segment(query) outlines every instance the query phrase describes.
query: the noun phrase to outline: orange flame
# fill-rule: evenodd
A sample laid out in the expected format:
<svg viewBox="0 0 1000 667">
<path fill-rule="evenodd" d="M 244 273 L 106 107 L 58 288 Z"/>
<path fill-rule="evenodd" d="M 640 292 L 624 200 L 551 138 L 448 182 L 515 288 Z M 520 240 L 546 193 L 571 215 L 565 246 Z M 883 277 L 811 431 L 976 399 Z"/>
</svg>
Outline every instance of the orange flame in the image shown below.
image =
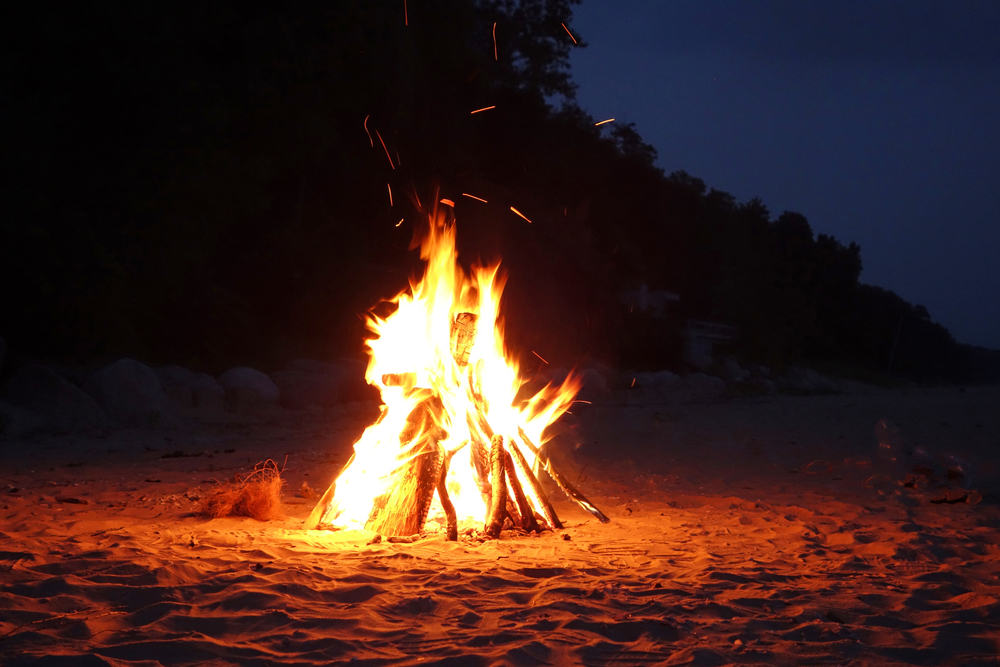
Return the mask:
<svg viewBox="0 0 1000 667">
<path fill-rule="evenodd" d="M 434 396 L 444 408 L 429 427 L 442 429 L 438 443 L 446 453 L 456 453 L 450 464 L 446 484 L 459 520 L 483 522 L 487 509 L 476 483 L 469 442 L 472 437 L 484 438 L 476 423 L 477 413 L 483 416 L 495 432 L 515 436 L 521 433 L 533 442 L 542 443 L 545 429 L 568 410 L 581 383 L 572 373 L 560 386 L 547 385 L 527 401 L 515 399 L 525 381 L 519 375 L 517 362 L 508 358 L 504 346 L 500 302 L 505 279 L 499 272 L 499 263 L 487 266 L 474 265 L 468 273 L 457 262 L 455 227 L 451 208 L 435 211 L 430 217 L 430 230 L 420 247 L 420 257 L 427 263 L 423 276 L 391 301 L 397 308 L 385 318 L 370 313 L 366 323 L 375 336 L 367 342 L 370 359 L 365 379 L 380 390 L 383 403 L 381 416 L 354 445 L 354 457 L 336 480 L 334 496 L 319 523 L 344 528 L 365 528 L 375 501 L 386 492 L 395 472 L 416 454 L 403 434 L 414 425 L 407 419 L 420 403 Z M 456 358 L 452 346 L 452 325 L 459 313 L 475 314 L 477 330 L 466 359 Z M 535 455 L 513 437 L 510 446 L 517 447 L 530 465 L 535 465 Z M 436 497 L 430 509 L 429 524 L 444 516 Z"/>
</svg>

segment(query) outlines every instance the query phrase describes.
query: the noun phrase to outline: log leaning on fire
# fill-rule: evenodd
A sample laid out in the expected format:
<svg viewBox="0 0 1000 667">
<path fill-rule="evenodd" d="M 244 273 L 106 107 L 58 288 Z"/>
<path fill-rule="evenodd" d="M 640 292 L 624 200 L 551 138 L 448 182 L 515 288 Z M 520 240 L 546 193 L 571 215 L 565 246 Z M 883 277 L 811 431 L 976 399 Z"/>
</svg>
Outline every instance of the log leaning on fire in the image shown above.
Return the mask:
<svg viewBox="0 0 1000 667">
<path fill-rule="evenodd" d="M 524 479 L 528 486 L 528 492 L 532 497 L 549 526 L 554 529 L 562 529 L 563 526 L 552 505 L 523 455 L 515 443 L 510 448 L 510 452 L 519 477 Z"/>
<path fill-rule="evenodd" d="M 491 441 L 490 462 L 492 496 L 484 528 L 486 535 L 494 538 L 499 537 L 503 525 L 503 521 L 506 511 L 506 486 L 504 461 L 505 457 L 505 450 L 503 444 L 503 436 L 495 435 Z"/>
<path fill-rule="evenodd" d="M 507 480 L 514 498 L 520 518 L 519 527 L 528 532 L 540 532 L 540 528 L 535 517 L 530 504 L 526 496 L 519 479 L 518 470 L 516 469 L 510 452 L 505 452 L 505 468 Z M 510 451 L 516 450 L 516 445 L 511 443 Z"/>
<path fill-rule="evenodd" d="M 527 447 L 532 451 L 536 458 L 549 475 L 563 491 L 567 495 L 585 510 L 593 515 L 602 523 L 609 523 L 610 519 L 605 515 L 563 477 L 555 468 L 546 454 L 533 444 L 521 427 L 518 427 L 518 434 Z"/>
</svg>

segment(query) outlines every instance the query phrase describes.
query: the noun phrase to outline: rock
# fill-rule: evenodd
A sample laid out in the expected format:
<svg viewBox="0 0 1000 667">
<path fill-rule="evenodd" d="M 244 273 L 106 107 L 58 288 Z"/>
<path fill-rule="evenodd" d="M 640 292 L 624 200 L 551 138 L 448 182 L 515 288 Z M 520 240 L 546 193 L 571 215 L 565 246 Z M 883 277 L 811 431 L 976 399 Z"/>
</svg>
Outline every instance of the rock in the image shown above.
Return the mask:
<svg viewBox="0 0 1000 667">
<path fill-rule="evenodd" d="M 635 382 L 633 386 L 629 380 L 629 389 L 638 389 L 651 396 L 662 396 L 678 388 L 680 381 L 680 377 L 670 371 L 662 370 L 664 371 L 646 372 L 642 372 L 633 374 Z"/>
<path fill-rule="evenodd" d="M 835 381 L 818 373 L 812 369 L 794 366 L 789 368 L 784 379 L 780 384 L 783 389 L 796 393 L 813 394 L 834 393 L 839 392 L 840 388 Z"/>
<path fill-rule="evenodd" d="M 291 370 L 281 370 L 272 374 L 271 378 L 280 390 L 280 405 L 290 409 L 303 409 L 308 407 L 323 406 L 327 407 L 332 406 L 340 402 L 342 380 L 347 375 L 345 370 L 337 368 L 334 370 L 324 369 L 319 372 L 303 372 Z"/>
<path fill-rule="evenodd" d="M 189 386 L 191 390 L 193 407 L 198 410 L 215 412 L 224 410 L 225 389 L 210 375 L 200 373 L 195 375 Z"/>
<path fill-rule="evenodd" d="M 174 406 L 184 409 L 196 409 L 204 411 L 223 411 L 225 390 L 209 375 L 192 371 L 177 365 L 159 367 L 155 371 L 166 396 Z"/>
<path fill-rule="evenodd" d="M 380 397 L 377 389 L 368 383 L 365 377 L 367 370 L 368 362 L 350 358 L 339 358 L 332 364 L 342 368 L 345 372 L 341 379 L 341 401 L 345 402 L 354 401 L 379 401 Z"/>
<path fill-rule="evenodd" d="M 228 410 L 230 391 L 238 387 L 251 388 L 257 390 L 263 403 L 272 405 L 278 403 L 280 396 L 280 391 L 276 384 L 265 374 L 252 368 L 246 367 L 236 367 L 226 371 L 217 378 L 218 384 L 226 391 L 226 401 Z"/>
<path fill-rule="evenodd" d="M 178 422 L 170 406 L 155 372 L 146 365 L 128 358 L 123 358 L 103 368 L 92 375 L 84 384 L 84 389 L 104 410 L 117 423 L 127 426 L 151 426 L 174 425 Z"/>
<path fill-rule="evenodd" d="M 610 369 L 603 369 L 596 367 L 586 367 L 580 374 L 580 378 L 582 385 L 577 397 L 581 400 L 591 400 L 607 396 L 610 391 L 611 383 L 609 380 Z"/>
<path fill-rule="evenodd" d="M 35 413 L 46 430 L 69 431 L 110 425 L 109 419 L 92 397 L 83 390 L 49 369 L 34 363 L 21 367 L 10 377 L 5 386 L 3 394 L 8 403 Z"/>
<path fill-rule="evenodd" d="M 733 357 L 726 357 L 720 361 L 720 372 L 723 379 L 728 382 L 745 382 L 751 379 L 752 373 L 748 370 L 743 369 Z"/>
<path fill-rule="evenodd" d="M 225 391 L 225 410 L 232 413 L 239 414 L 257 414 L 266 408 L 269 404 L 263 397 L 257 388 L 243 385 L 238 385 L 230 388 Z"/>
<path fill-rule="evenodd" d="M 712 395 L 721 394 L 725 389 L 725 381 L 721 378 L 701 373 L 691 373 L 684 378 L 685 387 L 694 394 L 701 395 Z"/>
<path fill-rule="evenodd" d="M 42 428 L 43 424 L 40 418 L 28 410 L 0 400 L 0 439 L 16 439 Z"/>
</svg>

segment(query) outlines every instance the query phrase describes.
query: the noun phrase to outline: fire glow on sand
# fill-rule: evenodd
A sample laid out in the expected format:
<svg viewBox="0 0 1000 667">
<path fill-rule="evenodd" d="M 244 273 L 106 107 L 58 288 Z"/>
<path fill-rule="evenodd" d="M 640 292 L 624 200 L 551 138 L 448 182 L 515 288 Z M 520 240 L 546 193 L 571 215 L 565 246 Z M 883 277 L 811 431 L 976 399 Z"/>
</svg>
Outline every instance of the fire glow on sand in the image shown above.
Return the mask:
<svg viewBox="0 0 1000 667">
<path fill-rule="evenodd" d="M 376 336 L 368 341 L 370 359 L 365 379 L 379 389 L 383 403 L 380 416 L 354 445 L 354 454 L 312 511 L 304 528 L 365 529 L 387 536 L 410 536 L 423 532 L 428 525 L 442 524 L 451 540 L 457 539 L 459 523 L 480 525 L 487 536 L 498 537 L 504 526 L 530 531 L 563 527 L 538 479 L 542 470 L 573 500 L 604 523 L 609 519 L 558 473 L 544 452 L 545 430 L 568 409 L 581 384 L 571 373 L 560 386 L 548 385 L 526 400 L 518 396 L 525 382 L 518 374 L 518 365 L 506 355 L 499 307 L 504 281 L 497 264 L 464 270 L 457 261 L 456 229 L 451 207 L 441 207 L 428 214 L 429 228 L 420 245 L 420 258 L 427 263 L 423 277 L 390 301 L 397 307 L 387 318 L 369 315 L 368 326 Z"/>
</svg>

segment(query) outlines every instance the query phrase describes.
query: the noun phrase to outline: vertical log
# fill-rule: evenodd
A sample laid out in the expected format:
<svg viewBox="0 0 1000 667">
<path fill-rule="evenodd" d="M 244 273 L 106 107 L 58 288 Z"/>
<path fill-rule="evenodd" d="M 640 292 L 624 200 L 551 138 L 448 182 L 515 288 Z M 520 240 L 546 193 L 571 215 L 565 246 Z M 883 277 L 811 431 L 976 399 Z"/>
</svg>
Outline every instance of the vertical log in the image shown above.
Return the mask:
<svg viewBox="0 0 1000 667">
<path fill-rule="evenodd" d="M 505 477 L 503 436 L 498 434 L 493 437 L 491 445 L 490 460 L 492 494 L 489 511 L 485 522 L 484 531 L 488 537 L 498 538 L 502 529 L 503 520 L 506 510 L 506 482 Z"/>
<path fill-rule="evenodd" d="M 539 532 L 540 529 L 536 520 L 530 503 L 527 498 L 520 482 L 518 472 L 513 461 L 510 453 L 506 453 L 505 460 L 505 470 L 509 486 L 517 505 L 517 509 L 520 515 L 520 527 L 529 532 Z M 516 444 L 511 443 L 510 450 L 516 450 Z"/>
<path fill-rule="evenodd" d="M 464 312 L 457 314 L 451 323 L 450 334 L 450 343 L 451 353 L 455 361 L 459 366 L 464 368 L 468 363 L 471 351 L 474 345 L 477 333 L 478 314 Z"/>
<path fill-rule="evenodd" d="M 487 506 L 489 506 L 491 494 L 490 471 L 490 459 L 489 448 L 479 435 L 471 414 L 467 414 L 467 420 L 470 436 L 470 456 L 476 484 Z"/>
</svg>

